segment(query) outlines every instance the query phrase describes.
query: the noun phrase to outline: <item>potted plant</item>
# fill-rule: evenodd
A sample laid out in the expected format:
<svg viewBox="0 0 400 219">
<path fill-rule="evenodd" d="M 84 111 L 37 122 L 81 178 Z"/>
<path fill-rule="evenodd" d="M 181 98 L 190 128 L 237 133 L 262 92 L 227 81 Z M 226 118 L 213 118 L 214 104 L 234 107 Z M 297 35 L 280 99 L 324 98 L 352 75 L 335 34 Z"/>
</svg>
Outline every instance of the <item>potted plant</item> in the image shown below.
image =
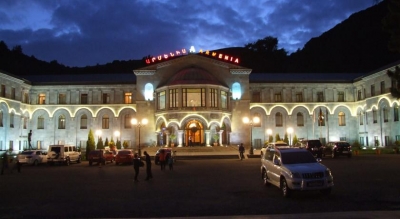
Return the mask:
<svg viewBox="0 0 400 219">
<path fill-rule="evenodd" d="M 170 137 L 171 143 L 171 147 L 174 147 L 176 136 L 175 134 L 171 134 L 169 137 Z"/>
<path fill-rule="evenodd" d="M 353 143 L 354 153 L 356 155 L 360 154 L 359 153 L 360 147 L 361 149 L 361 145 L 357 140 Z"/>
<path fill-rule="evenodd" d="M 379 155 L 381 153 L 381 149 L 379 147 L 380 143 L 378 139 L 377 139 L 373 142 L 375 142 L 376 151 L 376 155 L 377 153 Z"/>
<path fill-rule="evenodd" d="M 219 134 L 214 134 L 213 138 L 214 140 L 214 146 L 218 146 Z"/>
</svg>

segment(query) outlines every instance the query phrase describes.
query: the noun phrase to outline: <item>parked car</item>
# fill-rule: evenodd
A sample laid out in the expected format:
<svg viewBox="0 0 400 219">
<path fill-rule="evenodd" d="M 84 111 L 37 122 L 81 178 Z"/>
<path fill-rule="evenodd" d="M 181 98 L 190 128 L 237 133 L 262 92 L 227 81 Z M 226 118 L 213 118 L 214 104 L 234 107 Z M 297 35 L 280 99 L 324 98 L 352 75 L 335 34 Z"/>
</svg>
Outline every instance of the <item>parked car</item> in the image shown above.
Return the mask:
<svg viewBox="0 0 400 219">
<path fill-rule="evenodd" d="M 25 164 L 32 165 L 36 166 L 41 163 L 47 163 L 47 153 L 46 151 L 38 150 L 27 150 L 29 151 L 24 151 L 17 155 L 17 158 L 20 164 Z"/>
<path fill-rule="evenodd" d="M 324 148 L 324 153 L 323 151 L 324 156 L 327 155 L 331 155 L 332 158 L 336 158 L 338 156 L 343 155 L 341 156 L 346 156 L 350 158 L 352 157 L 352 151 L 351 146 L 348 142 L 344 141 L 337 141 L 335 142 L 328 142 L 326 146 Z"/>
<path fill-rule="evenodd" d="M 277 149 L 269 148 L 261 159 L 261 176 L 266 187 L 271 184 L 281 189 L 283 197 L 289 197 L 293 191 L 305 191 L 318 190 L 325 195 L 329 195 L 334 185 L 333 181 L 333 177 L 330 169 L 323 165 L 320 158 L 316 159 L 310 151 L 298 148 L 291 148 Z"/>
<path fill-rule="evenodd" d="M 160 164 L 159 158 L 161 151 L 164 151 L 166 154 L 166 162 L 167 160 L 171 155 L 172 151 L 170 148 L 162 148 L 158 150 L 157 151 L 155 155 L 155 164 L 158 165 Z"/>
<path fill-rule="evenodd" d="M 68 166 L 72 162 L 80 163 L 81 161 L 81 153 L 77 150 L 76 146 L 62 145 L 50 145 L 48 151 L 47 158 L 47 162 L 49 165 L 53 165 L 56 163 L 64 164 Z"/>
<path fill-rule="evenodd" d="M 133 151 L 129 149 L 122 149 L 124 150 L 119 150 L 115 158 L 115 163 L 116 165 L 126 163 L 132 163 L 134 155 Z"/>
<path fill-rule="evenodd" d="M 282 141 L 276 141 L 278 142 L 269 143 L 266 145 L 265 145 L 262 147 L 260 153 L 262 158 L 262 156 L 266 153 L 264 152 L 268 149 L 266 148 L 284 147 L 288 147 L 286 148 L 290 147 L 286 142 Z"/>
<path fill-rule="evenodd" d="M 323 150 L 324 147 L 322 145 L 320 141 L 321 140 L 316 139 L 312 139 L 314 140 L 300 140 L 295 146 L 295 147 L 307 149 L 309 151 L 315 156 L 317 156 L 317 158 L 322 158 Z"/>
<path fill-rule="evenodd" d="M 105 150 L 101 149 L 97 149 L 99 150 L 94 150 L 89 152 L 88 157 L 89 164 L 90 166 L 94 163 L 106 165 L 107 161 L 108 162 L 112 163 L 114 159 L 113 153 L 110 151 Z"/>
</svg>

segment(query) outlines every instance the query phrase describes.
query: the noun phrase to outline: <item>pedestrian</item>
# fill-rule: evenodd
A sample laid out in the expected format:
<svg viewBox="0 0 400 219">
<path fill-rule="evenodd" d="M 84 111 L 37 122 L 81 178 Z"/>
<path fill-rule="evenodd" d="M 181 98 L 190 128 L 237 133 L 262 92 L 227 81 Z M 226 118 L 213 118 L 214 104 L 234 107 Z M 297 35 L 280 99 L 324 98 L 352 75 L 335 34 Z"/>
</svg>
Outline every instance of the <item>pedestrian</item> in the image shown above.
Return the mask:
<svg viewBox="0 0 400 219">
<path fill-rule="evenodd" d="M 161 170 L 165 170 L 166 162 L 166 158 L 167 154 L 165 150 L 163 149 L 161 150 L 160 151 L 159 156 L 159 160 L 161 168 Z"/>
<path fill-rule="evenodd" d="M 169 170 L 173 170 L 173 156 L 169 156 L 168 160 Z"/>
<path fill-rule="evenodd" d="M 140 165 L 141 162 L 139 157 L 137 153 L 135 153 L 133 160 L 133 167 L 135 172 L 134 181 L 137 182 L 138 182 L 138 178 Z"/>
<path fill-rule="evenodd" d="M 240 159 L 241 161 L 244 157 L 244 153 L 245 149 L 243 145 L 243 143 L 241 143 L 239 147 Z"/>
<path fill-rule="evenodd" d="M 148 151 L 144 151 L 146 166 L 146 175 L 147 175 L 145 180 L 147 181 L 148 180 L 153 178 L 151 168 L 151 158 L 147 152 Z"/>
</svg>

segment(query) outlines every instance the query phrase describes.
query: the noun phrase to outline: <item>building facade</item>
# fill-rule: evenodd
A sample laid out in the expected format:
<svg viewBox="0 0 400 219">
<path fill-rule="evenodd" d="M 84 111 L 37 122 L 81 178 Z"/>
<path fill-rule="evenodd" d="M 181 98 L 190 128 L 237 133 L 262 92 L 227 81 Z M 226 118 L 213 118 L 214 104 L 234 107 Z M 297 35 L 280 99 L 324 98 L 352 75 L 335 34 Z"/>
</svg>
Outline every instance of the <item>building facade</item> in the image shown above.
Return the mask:
<svg viewBox="0 0 400 219">
<path fill-rule="evenodd" d="M 251 70 L 235 63 L 198 54 L 190 54 L 161 62 L 151 63 L 147 66 L 133 71 L 136 80 L 106 83 L 93 81 L 79 82 L 54 81 L 50 83 L 34 82 L 0 71 L 0 150 L 9 150 L 20 151 L 29 148 L 28 133 L 32 130 L 31 143 L 33 148 L 44 149 L 53 144 L 68 144 L 85 147 L 90 129 L 94 132 L 96 138 L 125 142 L 132 148 L 136 149 L 140 146 L 170 146 L 172 142 L 177 146 L 223 146 L 243 143 L 248 147 L 260 148 L 270 135 L 289 135 L 291 140 L 295 135 L 298 139 L 320 139 L 324 143 L 329 141 L 344 140 L 351 142 L 358 141 L 365 147 L 392 146 L 396 140 L 400 140 L 399 100 L 391 96 L 390 89 L 398 84 L 387 75 L 387 71 L 393 71 L 397 64 L 382 69 L 352 80 L 333 83 L 327 80 L 312 82 L 289 81 L 285 82 L 268 82 L 269 74 L 261 74 L 265 77 L 262 82 L 251 78 Z M 132 124 L 132 119 L 136 119 L 137 123 Z"/>
</svg>

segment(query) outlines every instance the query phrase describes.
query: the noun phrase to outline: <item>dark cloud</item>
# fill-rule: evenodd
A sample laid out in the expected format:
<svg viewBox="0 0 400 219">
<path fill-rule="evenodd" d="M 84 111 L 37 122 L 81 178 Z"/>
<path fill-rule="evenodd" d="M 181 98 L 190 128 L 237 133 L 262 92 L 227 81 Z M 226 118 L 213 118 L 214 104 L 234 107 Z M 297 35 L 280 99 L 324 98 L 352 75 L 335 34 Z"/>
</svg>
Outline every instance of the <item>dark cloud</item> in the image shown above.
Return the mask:
<svg viewBox="0 0 400 219">
<path fill-rule="evenodd" d="M 304 0 L 300 1 L 278 0 L 251 1 L 233 0 L 229 1 L 219 0 L 198 0 L 194 1 L 178 0 L 138 0 L 134 1 L 80 0 L 51 0 L 45 1 L 37 0 L 25 1 L 3 0 L 0 4 L 0 38 L 10 47 L 21 45 L 25 54 L 32 55 L 46 61 L 56 60 L 60 63 L 70 66 L 81 66 L 102 64 L 116 60 L 140 59 L 147 55 L 157 55 L 189 47 L 194 44 L 197 48 L 213 50 L 221 48 L 242 46 L 268 36 L 278 37 L 279 41 L 279 47 L 291 52 L 303 47 L 305 43 L 313 37 L 317 37 L 354 13 L 372 6 L 372 2 L 368 0 Z"/>
</svg>

